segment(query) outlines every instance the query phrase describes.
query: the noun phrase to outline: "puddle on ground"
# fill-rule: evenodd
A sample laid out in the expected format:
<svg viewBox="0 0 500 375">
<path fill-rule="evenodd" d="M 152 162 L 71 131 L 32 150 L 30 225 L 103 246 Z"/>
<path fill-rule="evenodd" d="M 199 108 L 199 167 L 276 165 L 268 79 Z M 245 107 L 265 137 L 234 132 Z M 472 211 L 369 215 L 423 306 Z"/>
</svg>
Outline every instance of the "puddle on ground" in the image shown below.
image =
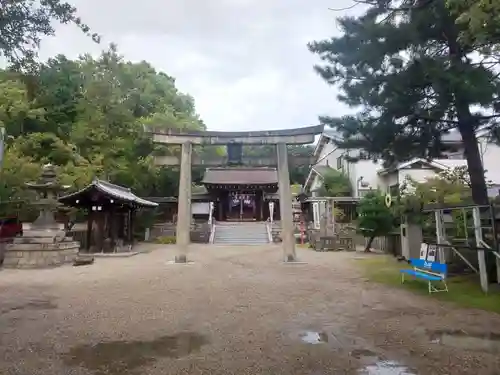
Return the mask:
<svg viewBox="0 0 500 375">
<path fill-rule="evenodd" d="M 398 362 L 386 360 L 380 360 L 375 363 L 364 367 L 364 368 L 359 370 L 358 373 L 364 375 L 416 375 L 410 371 L 407 367 L 398 363 Z"/>
<path fill-rule="evenodd" d="M 152 341 L 124 341 L 104 342 L 93 345 L 83 345 L 74 347 L 67 353 L 63 355 L 63 360 L 66 365 L 73 366 L 80 366 L 92 371 L 94 375 L 138 375 L 144 372 L 138 372 L 141 367 L 148 365 L 154 362 L 159 358 L 180 358 L 200 350 L 202 346 L 209 342 L 204 336 L 195 333 L 185 332 L 177 335 L 160 337 Z"/>
<path fill-rule="evenodd" d="M 307 331 L 300 334 L 300 339 L 305 343 L 314 345 L 317 344 L 328 343 L 329 339 L 328 334 L 324 332 Z"/>
<path fill-rule="evenodd" d="M 49 300 L 34 300 L 36 301 L 32 301 L 19 305 L 10 307 L 0 310 L 0 315 L 15 311 L 28 310 L 45 310 L 56 309 L 58 306 Z"/>
<path fill-rule="evenodd" d="M 482 334 L 474 333 L 469 333 L 462 330 L 441 330 L 431 332 L 429 336 L 430 336 L 431 343 L 463 349 L 472 350 L 492 352 L 500 352 L 500 334 L 496 333 L 486 333 Z"/>
<path fill-rule="evenodd" d="M 359 374 L 364 375 L 416 375 L 416 373 L 412 372 L 408 367 L 398 362 L 384 359 L 378 354 L 370 350 L 361 348 L 351 350 L 350 355 L 358 360 L 362 366 L 358 371 Z M 299 336 L 301 341 L 307 344 L 315 345 L 328 343 L 329 347 L 345 348 L 359 345 L 355 339 L 345 336 L 341 336 L 342 340 L 337 336 L 331 333 L 314 331 L 303 331 Z"/>
<path fill-rule="evenodd" d="M 355 349 L 350 353 L 354 358 L 358 359 L 363 363 L 368 363 L 362 367 L 364 368 L 359 369 L 357 373 L 364 375 L 416 375 L 410 371 L 407 367 L 395 361 L 386 360 L 382 360 L 377 354 L 372 351 L 365 349 Z"/>
<path fill-rule="evenodd" d="M 351 351 L 350 355 L 357 359 L 365 359 L 363 360 L 375 358 L 378 359 L 378 355 L 375 353 L 369 350 L 365 349 L 356 349 L 352 351 Z"/>
</svg>

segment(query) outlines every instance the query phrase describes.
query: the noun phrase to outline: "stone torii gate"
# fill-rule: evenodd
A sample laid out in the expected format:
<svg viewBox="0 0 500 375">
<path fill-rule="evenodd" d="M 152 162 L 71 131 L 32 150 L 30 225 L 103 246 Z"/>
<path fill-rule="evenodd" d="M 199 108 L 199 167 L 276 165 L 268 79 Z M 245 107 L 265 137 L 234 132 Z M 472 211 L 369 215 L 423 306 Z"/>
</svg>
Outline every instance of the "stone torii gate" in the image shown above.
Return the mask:
<svg viewBox="0 0 500 375">
<path fill-rule="evenodd" d="M 314 142 L 314 136 L 323 132 L 323 125 L 292 129 L 267 131 L 233 132 L 205 131 L 183 131 L 150 127 L 145 130 L 153 136 L 154 143 L 181 145 L 179 194 L 178 201 L 177 234 L 176 233 L 178 253 L 175 258 L 175 263 L 186 263 L 188 249 L 190 241 L 191 213 L 191 196 L 192 174 L 191 169 L 193 162 L 193 145 L 227 145 L 231 144 L 264 145 L 276 145 L 277 157 L 276 162 L 278 173 L 278 184 L 280 204 L 280 210 L 282 230 L 282 241 L 284 262 L 295 262 L 296 258 L 292 204 L 292 199 L 288 163 L 287 144 L 309 144 Z M 173 159 L 171 162 L 161 164 L 178 164 Z"/>
</svg>

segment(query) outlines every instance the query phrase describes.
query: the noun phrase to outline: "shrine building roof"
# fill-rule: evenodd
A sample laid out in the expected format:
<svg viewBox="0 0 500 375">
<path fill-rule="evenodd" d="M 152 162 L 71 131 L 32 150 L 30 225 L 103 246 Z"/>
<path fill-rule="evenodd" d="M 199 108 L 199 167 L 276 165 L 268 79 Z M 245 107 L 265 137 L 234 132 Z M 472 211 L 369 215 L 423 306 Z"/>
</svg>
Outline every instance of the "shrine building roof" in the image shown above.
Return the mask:
<svg viewBox="0 0 500 375">
<path fill-rule="evenodd" d="M 212 185 L 271 185 L 278 184 L 278 176 L 276 168 L 208 168 L 205 173 L 202 183 Z"/>
<path fill-rule="evenodd" d="M 59 198 L 60 202 L 68 206 L 77 207 L 82 207 L 94 205 L 102 205 L 104 200 L 108 204 L 125 204 L 140 207 L 157 207 L 159 203 L 152 202 L 136 196 L 129 188 L 113 184 L 109 182 L 97 179 L 94 179 L 91 184 L 76 192 Z"/>
</svg>

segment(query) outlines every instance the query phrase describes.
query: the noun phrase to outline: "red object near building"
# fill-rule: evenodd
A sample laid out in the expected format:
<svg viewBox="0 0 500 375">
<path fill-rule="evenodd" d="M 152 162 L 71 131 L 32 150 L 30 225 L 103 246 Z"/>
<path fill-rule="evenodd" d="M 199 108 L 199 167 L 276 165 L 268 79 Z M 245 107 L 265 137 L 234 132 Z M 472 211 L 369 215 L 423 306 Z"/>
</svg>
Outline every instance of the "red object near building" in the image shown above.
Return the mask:
<svg viewBox="0 0 500 375">
<path fill-rule="evenodd" d="M 22 235 L 23 231 L 22 224 L 17 217 L 11 217 L 9 218 L 0 218 L 0 238 L 3 242 L 7 239 L 15 237 L 18 235 Z"/>
<path fill-rule="evenodd" d="M 11 242 L 13 238 L 19 235 L 23 234 L 22 224 L 17 217 L 12 217 L 8 218 L 0 218 L 0 267 L 3 263 L 4 257 L 4 249 L 5 251 L 4 245 Z"/>
</svg>

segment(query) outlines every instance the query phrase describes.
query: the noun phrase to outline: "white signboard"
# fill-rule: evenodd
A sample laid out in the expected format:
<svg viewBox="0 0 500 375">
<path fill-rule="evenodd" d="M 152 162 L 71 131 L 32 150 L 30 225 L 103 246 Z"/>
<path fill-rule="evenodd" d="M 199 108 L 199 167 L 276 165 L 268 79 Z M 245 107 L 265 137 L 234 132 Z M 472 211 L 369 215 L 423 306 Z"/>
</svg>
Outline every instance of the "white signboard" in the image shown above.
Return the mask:
<svg viewBox="0 0 500 375">
<path fill-rule="evenodd" d="M 425 260 L 431 262 L 436 262 L 437 260 L 437 246 L 435 245 L 430 245 L 426 243 L 422 243 L 421 245 L 420 254 L 420 259 Z"/>
<path fill-rule="evenodd" d="M 426 260 L 427 258 L 428 244 L 424 243 L 421 244 L 420 253 L 420 259 L 422 260 Z"/>
<path fill-rule="evenodd" d="M 192 203 L 192 207 L 191 210 L 193 215 L 209 215 L 210 211 L 210 203 L 208 202 L 195 202 L 197 203 Z"/>
<path fill-rule="evenodd" d="M 320 229 L 320 217 L 319 204 L 318 202 L 314 202 L 313 205 L 313 214 L 314 228 L 316 229 Z"/>
<path fill-rule="evenodd" d="M 437 246 L 435 245 L 429 245 L 427 253 L 427 258 L 426 260 L 430 262 L 436 262 L 437 260 Z"/>
</svg>

